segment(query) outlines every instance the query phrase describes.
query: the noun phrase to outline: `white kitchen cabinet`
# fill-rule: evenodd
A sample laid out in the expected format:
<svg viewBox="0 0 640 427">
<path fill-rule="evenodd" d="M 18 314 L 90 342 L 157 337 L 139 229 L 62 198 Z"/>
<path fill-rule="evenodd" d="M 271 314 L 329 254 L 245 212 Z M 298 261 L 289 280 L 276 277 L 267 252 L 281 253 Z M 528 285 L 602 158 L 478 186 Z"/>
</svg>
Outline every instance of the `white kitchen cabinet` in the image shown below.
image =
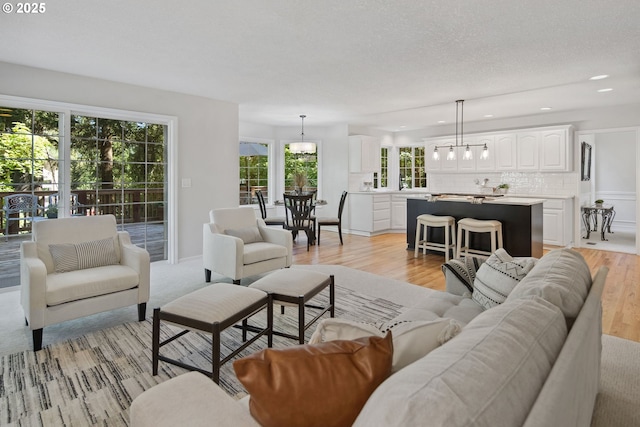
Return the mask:
<svg viewBox="0 0 640 427">
<path fill-rule="evenodd" d="M 495 171 L 496 167 L 495 164 L 496 154 L 494 140 L 495 138 L 492 134 L 487 136 L 481 136 L 476 139 L 476 144 L 482 144 L 482 146 L 475 147 L 474 157 L 476 158 L 476 170 L 488 172 Z M 485 143 L 488 150 L 488 156 L 485 160 L 481 157 L 483 150 Z"/>
<path fill-rule="evenodd" d="M 507 134 L 498 134 L 494 136 L 495 154 L 495 168 L 499 171 L 514 171 L 517 169 L 516 154 L 516 135 L 511 133 Z"/>
<path fill-rule="evenodd" d="M 516 141 L 517 171 L 533 171 L 539 169 L 539 148 L 540 132 L 534 131 L 522 132 L 517 133 Z"/>
<path fill-rule="evenodd" d="M 458 155 L 460 150 L 454 147 L 456 158 L 455 160 L 447 160 L 447 154 L 448 156 L 450 146 L 455 146 L 455 139 L 445 138 L 437 138 L 439 139 L 428 140 L 425 146 L 425 161 L 427 173 L 436 171 L 445 172 L 454 172 L 458 171 Z M 436 146 L 438 146 L 438 152 L 439 156 L 438 160 L 433 159 L 433 154 Z"/>
<path fill-rule="evenodd" d="M 350 193 L 348 200 L 349 202 L 349 230 L 355 234 L 370 236 L 389 229 L 391 225 L 391 214 L 390 201 L 391 197 L 389 194 L 363 193 Z"/>
<path fill-rule="evenodd" d="M 391 228 L 395 230 L 406 230 L 407 226 L 407 197 L 416 196 L 414 195 L 409 195 L 395 194 L 391 196 Z"/>
<path fill-rule="evenodd" d="M 433 158 L 433 154 L 438 143 L 437 141 L 428 141 L 425 145 L 425 160 L 426 168 L 427 172 L 441 171 L 441 163 L 444 150 L 438 148 L 438 153 L 439 157 L 437 160 Z"/>
<path fill-rule="evenodd" d="M 376 172 L 380 170 L 380 154 L 381 144 L 379 139 L 373 137 L 361 135 L 349 136 L 349 170 L 353 173 L 363 173 Z"/>
<path fill-rule="evenodd" d="M 573 198 L 565 199 L 547 199 L 543 205 L 543 243 L 548 245 L 565 246 L 569 245 L 572 241 L 573 225 Z"/>
<path fill-rule="evenodd" d="M 516 130 L 512 132 L 473 134 L 465 135 L 464 140 L 459 148 L 454 148 L 456 155 L 456 161 L 447 161 L 448 146 L 455 146 L 455 137 L 444 137 L 426 140 L 427 158 L 426 162 L 428 172 L 438 171 L 443 172 L 460 172 L 469 173 L 479 171 L 489 172 L 518 171 L 526 172 L 537 171 L 552 171 L 569 172 L 573 170 L 571 143 L 573 133 L 571 125 L 553 127 Z M 473 160 L 463 160 L 466 144 L 478 146 L 470 147 L 473 153 Z M 480 158 L 485 143 L 489 151 L 489 158 L 484 160 Z M 432 155 L 436 145 L 440 147 L 438 151 L 440 156 L 439 160 L 433 160 Z"/>
<path fill-rule="evenodd" d="M 464 157 L 466 149 L 466 145 L 472 145 L 476 144 L 476 138 L 470 137 L 465 136 L 462 141 L 462 146 L 465 148 L 456 148 L 456 155 L 458 159 L 458 171 L 465 172 L 475 172 L 477 167 L 477 163 L 479 154 L 478 153 L 477 147 L 469 147 L 472 157 L 471 159 L 465 159 Z"/>
<path fill-rule="evenodd" d="M 572 171 L 569 138 L 569 131 L 566 129 L 558 129 L 556 130 L 542 131 L 540 134 L 540 164 L 539 169 L 542 171 Z"/>
<path fill-rule="evenodd" d="M 460 154 L 460 149 L 455 149 L 455 138 L 451 139 L 444 139 L 439 142 L 439 144 L 445 146 L 439 149 L 441 160 L 441 171 L 448 172 L 454 172 L 458 171 L 458 165 Z M 456 156 L 454 160 L 448 160 L 447 156 L 452 145 L 453 149 Z"/>
</svg>

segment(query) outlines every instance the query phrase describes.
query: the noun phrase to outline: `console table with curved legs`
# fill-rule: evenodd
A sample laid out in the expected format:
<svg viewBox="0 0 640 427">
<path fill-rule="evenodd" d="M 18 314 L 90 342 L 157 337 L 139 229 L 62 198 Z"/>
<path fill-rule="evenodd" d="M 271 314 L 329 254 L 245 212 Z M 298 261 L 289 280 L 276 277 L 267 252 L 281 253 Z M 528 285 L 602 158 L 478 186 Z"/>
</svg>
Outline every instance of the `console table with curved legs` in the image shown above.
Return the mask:
<svg viewBox="0 0 640 427">
<path fill-rule="evenodd" d="M 591 231 L 598 231 L 598 215 L 602 216 L 601 227 L 601 241 L 608 241 L 605 237 L 605 232 L 613 234 L 611 230 L 611 224 L 615 216 L 614 205 L 604 205 L 600 206 L 592 205 L 591 206 L 582 206 L 582 218 L 587 233 L 585 238 L 589 238 Z"/>
</svg>

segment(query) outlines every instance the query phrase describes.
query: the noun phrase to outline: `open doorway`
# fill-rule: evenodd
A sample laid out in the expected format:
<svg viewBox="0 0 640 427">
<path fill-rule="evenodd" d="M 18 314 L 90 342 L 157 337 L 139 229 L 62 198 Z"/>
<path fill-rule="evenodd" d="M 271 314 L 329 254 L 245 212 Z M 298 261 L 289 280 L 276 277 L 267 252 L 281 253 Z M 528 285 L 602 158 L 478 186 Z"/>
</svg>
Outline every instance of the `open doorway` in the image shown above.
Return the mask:
<svg viewBox="0 0 640 427">
<path fill-rule="evenodd" d="M 638 178 L 637 174 L 639 133 L 637 128 L 626 128 L 622 129 L 608 129 L 582 133 L 578 134 L 581 160 L 585 158 L 585 145 L 591 153 L 590 164 L 581 164 L 580 208 L 577 219 L 580 223 L 580 246 L 595 249 L 631 253 L 640 253 L 638 249 Z M 589 175 L 583 172 L 589 165 L 591 170 Z"/>
</svg>

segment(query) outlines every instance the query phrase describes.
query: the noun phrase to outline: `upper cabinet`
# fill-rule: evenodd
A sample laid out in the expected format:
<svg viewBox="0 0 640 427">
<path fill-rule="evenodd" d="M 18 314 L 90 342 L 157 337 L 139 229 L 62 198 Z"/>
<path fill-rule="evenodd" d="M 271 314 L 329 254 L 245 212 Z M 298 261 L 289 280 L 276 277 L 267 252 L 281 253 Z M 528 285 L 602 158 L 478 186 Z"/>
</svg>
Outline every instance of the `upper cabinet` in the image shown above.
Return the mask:
<svg viewBox="0 0 640 427">
<path fill-rule="evenodd" d="M 475 137 L 465 135 L 462 142 L 463 148 L 456 149 L 456 153 L 458 170 L 464 172 L 469 171 L 471 172 L 476 171 L 479 154 L 477 147 L 473 146 L 477 143 Z M 471 154 L 469 159 L 465 157 L 466 149 L 466 145 L 469 145 L 469 150 Z"/>
<path fill-rule="evenodd" d="M 425 158 L 426 168 L 427 172 L 440 171 L 441 169 L 442 156 L 447 154 L 442 149 L 438 149 L 438 159 L 433 158 L 436 146 L 440 144 L 439 141 L 434 140 L 426 142 Z"/>
<path fill-rule="evenodd" d="M 540 170 L 547 171 L 571 171 L 570 138 L 569 129 L 559 129 L 555 130 L 542 131 L 540 141 Z"/>
<path fill-rule="evenodd" d="M 476 144 L 479 144 L 479 146 L 475 147 L 474 157 L 476 160 L 476 171 L 493 171 L 497 168 L 495 167 L 496 161 L 495 137 L 492 135 L 488 135 L 486 136 L 479 136 L 476 140 Z M 488 155 L 485 159 L 482 156 L 484 149 L 485 144 L 487 148 Z"/>
<path fill-rule="evenodd" d="M 514 171 L 517 169 L 516 158 L 516 135 L 511 133 L 507 134 L 501 134 L 495 135 L 494 146 L 495 144 L 495 150 L 493 154 L 495 161 L 496 170 L 501 171 Z"/>
<path fill-rule="evenodd" d="M 355 173 L 363 173 L 376 172 L 380 170 L 380 162 L 381 144 L 379 139 L 373 137 L 361 135 L 349 136 L 349 171 Z"/>
<path fill-rule="evenodd" d="M 473 156 L 472 160 L 463 160 L 465 148 L 456 148 L 456 161 L 445 160 L 448 149 L 445 145 L 455 145 L 455 139 L 447 138 L 427 139 L 426 146 L 428 157 L 426 162 L 428 172 L 439 171 L 443 172 L 506 171 L 553 171 L 568 172 L 573 170 L 571 150 L 572 130 L 571 126 L 516 130 L 511 132 L 476 134 L 465 135 L 463 146 L 469 143 Z M 440 146 L 439 150 L 440 160 L 432 160 L 432 154 L 436 145 Z M 481 156 L 485 143 L 490 155 L 485 160 Z"/>
<path fill-rule="evenodd" d="M 535 171 L 539 169 L 539 148 L 540 132 L 532 131 L 527 132 L 518 132 L 516 136 L 516 158 L 517 170 L 522 171 Z"/>
<path fill-rule="evenodd" d="M 455 159 L 451 160 L 448 160 L 447 157 L 450 150 L 449 148 L 442 148 L 439 150 L 440 154 L 441 170 L 444 171 L 457 171 L 461 153 L 460 149 L 453 148 L 455 155 Z M 444 139 L 440 140 L 440 144 L 444 145 L 448 147 L 455 146 L 455 138 L 451 139 Z"/>
</svg>

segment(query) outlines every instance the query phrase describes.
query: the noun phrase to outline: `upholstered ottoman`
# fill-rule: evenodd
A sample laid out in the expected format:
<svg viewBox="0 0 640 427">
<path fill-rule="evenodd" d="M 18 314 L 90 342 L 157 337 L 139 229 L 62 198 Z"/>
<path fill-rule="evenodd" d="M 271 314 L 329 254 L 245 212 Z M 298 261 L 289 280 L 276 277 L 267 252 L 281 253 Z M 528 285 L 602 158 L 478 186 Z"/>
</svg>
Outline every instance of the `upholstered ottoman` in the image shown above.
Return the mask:
<svg viewBox="0 0 640 427">
<path fill-rule="evenodd" d="M 220 366 L 235 356 L 262 336 L 267 335 L 268 347 L 272 347 L 272 322 L 273 318 L 271 296 L 264 291 L 223 283 L 216 283 L 183 296 L 159 308 L 154 309 L 152 349 L 153 375 L 157 375 L 159 360 L 191 370 L 199 371 L 209 376 L 218 384 Z M 160 347 L 184 335 L 191 330 L 212 334 L 212 371 L 207 371 L 158 354 Z M 230 354 L 221 360 L 220 349 L 220 335 L 223 330 L 242 321 L 242 344 Z M 165 321 L 183 328 L 184 330 L 160 343 L 160 321 Z M 248 325 L 247 319 L 264 309 L 267 309 L 267 324 L 265 328 L 260 328 Z M 247 331 L 251 331 L 256 334 L 247 341 Z"/>
<path fill-rule="evenodd" d="M 304 332 L 326 312 L 330 312 L 330 317 L 334 317 L 335 301 L 334 276 L 303 269 L 287 268 L 273 272 L 251 284 L 248 288 L 267 292 L 272 296 L 273 304 L 277 303 L 281 304 L 283 314 L 285 305 L 295 305 L 298 309 L 298 334 L 294 335 L 281 331 L 272 331 L 276 335 L 298 340 L 300 344 L 304 344 Z M 327 287 L 329 287 L 329 303 L 324 306 L 314 305 L 308 303 L 311 299 Z M 314 318 L 305 324 L 305 308 L 310 308 L 320 310 Z"/>
</svg>

